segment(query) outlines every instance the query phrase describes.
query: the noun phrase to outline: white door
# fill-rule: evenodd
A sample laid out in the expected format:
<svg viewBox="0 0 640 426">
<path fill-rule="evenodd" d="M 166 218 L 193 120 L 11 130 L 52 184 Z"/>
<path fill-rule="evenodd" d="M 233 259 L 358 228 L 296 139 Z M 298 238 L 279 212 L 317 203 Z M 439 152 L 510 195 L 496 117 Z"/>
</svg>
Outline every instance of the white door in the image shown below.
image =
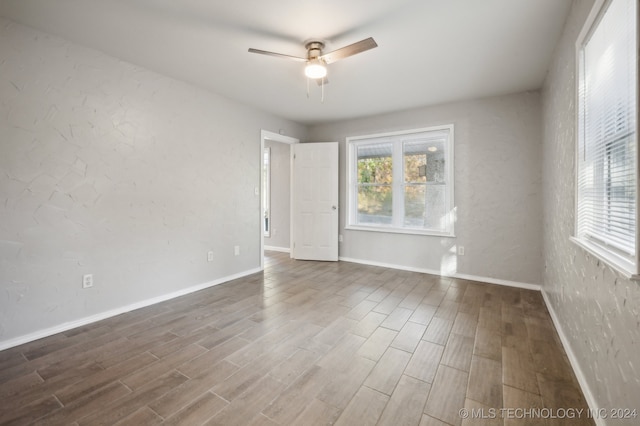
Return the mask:
<svg viewBox="0 0 640 426">
<path fill-rule="evenodd" d="M 292 145 L 293 164 L 292 189 L 292 259 L 309 260 L 338 261 L 338 166 L 339 162 L 337 141 L 329 143 L 306 143 Z"/>
</svg>

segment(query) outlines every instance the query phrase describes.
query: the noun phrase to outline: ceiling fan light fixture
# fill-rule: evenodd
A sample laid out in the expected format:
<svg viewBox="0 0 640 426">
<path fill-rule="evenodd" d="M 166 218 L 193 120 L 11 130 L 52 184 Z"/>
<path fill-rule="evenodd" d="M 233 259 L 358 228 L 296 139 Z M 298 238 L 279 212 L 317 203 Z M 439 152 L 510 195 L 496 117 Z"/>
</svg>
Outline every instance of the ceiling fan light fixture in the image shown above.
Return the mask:
<svg viewBox="0 0 640 426">
<path fill-rule="evenodd" d="M 327 69 L 324 63 L 319 59 L 312 59 L 307 62 L 305 69 L 305 75 L 309 78 L 313 79 L 317 79 L 324 78 L 327 74 Z"/>
</svg>

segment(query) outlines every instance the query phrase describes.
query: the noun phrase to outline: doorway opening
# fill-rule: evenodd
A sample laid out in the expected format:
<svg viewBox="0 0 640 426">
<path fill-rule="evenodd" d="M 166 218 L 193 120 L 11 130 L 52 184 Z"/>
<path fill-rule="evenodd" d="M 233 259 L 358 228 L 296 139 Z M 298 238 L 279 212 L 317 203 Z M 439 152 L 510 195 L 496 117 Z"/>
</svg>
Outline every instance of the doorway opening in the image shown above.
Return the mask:
<svg viewBox="0 0 640 426">
<path fill-rule="evenodd" d="M 290 253 L 291 241 L 291 224 L 290 220 L 291 208 L 291 144 L 300 143 L 298 139 L 268 131 L 261 130 L 261 170 L 260 174 L 261 178 L 260 186 L 261 190 L 260 205 L 260 267 L 264 269 L 264 249 Z"/>
<path fill-rule="evenodd" d="M 264 237 L 269 238 L 271 237 L 271 225 L 270 221 L 271 207 L 271 147 L 265 147 L 263 151 L 263 165 L 262 188 L 262 208 L 264 216 L 263 229 Z"/>
</svg>

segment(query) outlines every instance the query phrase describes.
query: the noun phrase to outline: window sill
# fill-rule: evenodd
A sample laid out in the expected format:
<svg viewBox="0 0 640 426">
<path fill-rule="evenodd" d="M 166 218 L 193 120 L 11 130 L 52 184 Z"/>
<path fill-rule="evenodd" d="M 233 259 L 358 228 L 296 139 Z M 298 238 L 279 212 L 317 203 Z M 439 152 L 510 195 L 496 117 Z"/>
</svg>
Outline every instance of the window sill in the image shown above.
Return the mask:
<svg viewBox="0 0 640 426">
<path fill-rule="evenodd" d="M 429 236 L 444 237 L 451 238 L 455 238 L 455 234 L 452 232 L 443 232 L 424 230 L 405 228 L 395 228 L 379 226 L 348 225 L 344 228 L 347 230 L 365 231 L 385 233 L 406 234 L 410 235 Z"/>
<path fill-rule="evenodd" d="M 593 242 L 575 237 L 569 237 L 572 242 L 600 260 L 626 278 L 631 280 L 640 281 L 640 275 L 638 271 L 637 265 L 621 256 Z"/>
</svg>

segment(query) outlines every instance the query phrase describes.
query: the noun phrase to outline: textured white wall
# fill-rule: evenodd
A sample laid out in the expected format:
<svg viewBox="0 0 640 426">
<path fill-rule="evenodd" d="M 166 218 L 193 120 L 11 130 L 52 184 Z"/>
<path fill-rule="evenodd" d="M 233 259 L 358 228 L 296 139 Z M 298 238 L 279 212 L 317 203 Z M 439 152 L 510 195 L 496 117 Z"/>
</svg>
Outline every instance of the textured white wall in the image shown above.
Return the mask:
<svg viewBox="0 0 640 426">
<path fill-rule="evenodd" d="M 266 140 L 265 147 L 271 148 L 271 219 L 272 223 L 271 236 L 265 238 L 265 245 L 267 246 L 290 249 L 290 145 L 288 144 Z"/>
<path fill-rule="evenodd" d="M 345 237 L 340 249 L 340 255 L 344 257 L 421 269 L 426 269 L 533 284 L 541 284 L 542 246 L 541 152 L 540 100 L 538 93 L 517 94 L 442 105 L 311 127 L 309 140 L 333 140 L 341 142 L 341 217 L 340 228 Z M 455 226 L 456 238 L 449 238 L 344 230 L 346 205 L 345 182 L 345 137 L 424 127 L 450 123 L 455 124 L 455 201 L 457 220 Z M 465 256 L 457 256 L 452 249 L 457 244 L 465 247 Z"/>
<path fill-rule="evenodd" d="M 260 184 L 260 130 L 283 131 L 290 135 L 303 136 L 306 128 L 102 54 L 2 19 L 0 26 L 0 344 L 23 335 L 260 267 L 260 201 L 253 191 Z M 82 274 L 94 273 L 95 288 L 81 289 Z M 241 256 L 233 256 L 233 245 L 241 246 Z M 208 250 L 214 251 L 214 262 L 206 262 Z"/>
<path fill-rule="evenodd" d="M 640 409 L 638 393 L 640 389 L 640 284 L 624 279 L 568 240 L 574 231 L 575 136 L 575 43 L 578 34 L 593 4 L 592 0 L 574 1 L 563 35 L 558 44 L 543 90 L 543 163 L 544 237 L 544 288 L 596 402 L 599 408 L 631 407 Z"/>
</svg>

